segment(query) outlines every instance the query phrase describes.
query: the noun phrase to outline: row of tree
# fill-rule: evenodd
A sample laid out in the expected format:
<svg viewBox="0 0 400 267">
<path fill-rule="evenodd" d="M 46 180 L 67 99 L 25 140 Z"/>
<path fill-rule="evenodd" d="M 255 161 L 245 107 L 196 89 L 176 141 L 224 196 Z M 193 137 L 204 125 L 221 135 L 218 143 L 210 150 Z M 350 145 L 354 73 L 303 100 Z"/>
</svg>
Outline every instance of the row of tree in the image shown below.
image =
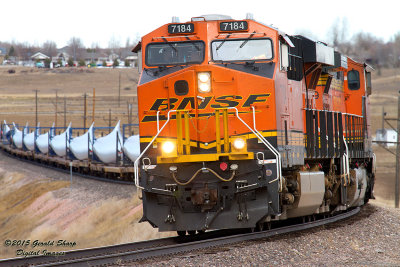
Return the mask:
<svg viewBox="0 0 400 267">
<path fill-rule="evenodd" d="M 328 44 L 334 47 L 342 53 L 351 57 L 360 62 L 366 62 L 379 70 L 383 67 L 392 68 L 396 68 L 400 67 L 400 31 L 396 33 L 386 42 L 370 33 L 364 32 L 359 32 L 351 36 L 348 34 L 349 24 L 346 18 L 337 18 L 330 28 L 328 35 Z"/>
<path fill-rule="evenodd" d="M 390 40 L 386 42 L 370 33 L 363 32 L 359 32 L 351 36 L 348 33 L 348 22 L 346 18 L 337 19 L 332 25 L 327 36 L 328 41 L 327 43 L 342 53 L 351 57 L 361 62 L 366 62 L 379 69 L 382 67 L 400 67 L 400 32 L 396 33 Z M 67 52 L 76 61 L 81 58 L 84 52 L 88 53 L 103 52 L 109 54 L 114 53 L 121 58 L 123 53 L 131 50 L 139 40 L 138 36 L 131 42 L 128 38 L 124 47 L 114 37 L 110 39 L 108 48 L 100 48 L 97 44 L 93 44 L 90 48 L 84 47 L 82 40 L 77 37 L 73 37 L 68 41 Z M 5 47 L 8 52 L 8 56 L 15 56 L 22 60 L 29 60 L 32 55 L 38 51 L 40 51 L 49 56 L 53 57 L 57 55 L 57 44 L 53 41 L 46 41 L 40 46 L 32 45 L 28 43 L 4 42 L 0 42 L 0 47 Z"/>
<path fill-rule="evenodd" d="M 73 60 L 76 61 L 82 58 L 84 53 L 90 53 L 103 52 L 107 54 L 114 53 L 121 58 L 124 52 L 131 51 L 138 41 L 138 38 L 132 41 L 128 38 L 124 46 L 117 40 L 114 37 L 110 39 L 108 48 L 101 48 L 98 44 L 94 43 L 91 47 L 85 47 L 81 38 L 77 37 L 71 37 L 68 42 L 65 48 L 68 54 L 73 57 Z M 58 53 L 58 49 L 57 44 L 53 41 L 49 40 L 40 45 L 33 45 L 27 42 L 4 42 L 0 41 L 0 47 L 6 48 L 7 52 L 7 57 L 16 57 L 20 60 L 29 60 L 32 55 L 39 51 L 50 57 L 55 57 Z"/>
</svg>

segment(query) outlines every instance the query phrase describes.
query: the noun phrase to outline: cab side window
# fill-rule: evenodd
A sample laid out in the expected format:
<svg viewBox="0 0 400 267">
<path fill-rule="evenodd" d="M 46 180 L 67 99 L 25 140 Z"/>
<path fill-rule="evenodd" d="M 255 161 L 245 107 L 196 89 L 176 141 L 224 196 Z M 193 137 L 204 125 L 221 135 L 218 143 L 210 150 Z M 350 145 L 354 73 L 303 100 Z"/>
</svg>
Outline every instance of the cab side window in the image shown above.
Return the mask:
<svg viewBox="0 0 400 267">
<path fill-rule="evenodd" d="M 348 88 L 351 90 L 358 90 L 360 87 L 360 76 L 358 71 L 356 70 L 352 70 L 347 73 L 348 83 Z"/>
</svg>

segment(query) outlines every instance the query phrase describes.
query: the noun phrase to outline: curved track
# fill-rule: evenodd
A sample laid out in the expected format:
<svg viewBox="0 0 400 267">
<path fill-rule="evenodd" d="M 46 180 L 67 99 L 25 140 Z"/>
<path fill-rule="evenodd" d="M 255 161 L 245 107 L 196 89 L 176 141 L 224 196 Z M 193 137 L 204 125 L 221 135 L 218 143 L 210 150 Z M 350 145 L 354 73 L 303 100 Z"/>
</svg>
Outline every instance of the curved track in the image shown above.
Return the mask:
<svg viewBox="0 0 400 267">
<path fill-rule="evenodd" d="M 274 229 L 259 232 L 247 233 L 236 231 L 227 231 L 223 230 L 210 232 L 200 235 L 180 237 L 175 237 L 139 242 L 124 244 L 113 246 L 87 249 L 83 250 L 69 251 L 63 256 L 57 257 L 51 257 L 41 256 L 26 258 L 16 258 L 4 260 L 0 260 L 0 266 L 66 266 L 101 266 L 122 264 L 155 257 L 179 253 L 183 253 L 195 250 L 225 245 L 240 242 L 260 239 L 293 232 L 304 230 L 338 221 L 352 216 L 356 214 L 360 211 L 359 207 L 346 212 L 338 214 L 334 216 L 310 222 L 281 227 Z"/>
<path fill-rule="evenodd" d="M 4 145 L 0 143 L 0 151 L 6 155 L 31 164 L 58 171 L 65 173 L 70 173 L 70 169 L 62 168 L 54 166 L 47 164 L 50 162 L 43 162 L 34 160 L 31 158 L 26 158 L 22 157 L 18 154 L 12 153 L 12 151 L 18 151 L 18 149 L 14 149 L 12 150 L 8 148 Z M 86 174 L 79 172 L 75 171 L 75 167 L 72 172 L 73 175 L 78 176 L 85 178 L 108 182 L 133 185 L 135 181 L 121 180 L 108 178 L 94 175 Z"/>
</svg>

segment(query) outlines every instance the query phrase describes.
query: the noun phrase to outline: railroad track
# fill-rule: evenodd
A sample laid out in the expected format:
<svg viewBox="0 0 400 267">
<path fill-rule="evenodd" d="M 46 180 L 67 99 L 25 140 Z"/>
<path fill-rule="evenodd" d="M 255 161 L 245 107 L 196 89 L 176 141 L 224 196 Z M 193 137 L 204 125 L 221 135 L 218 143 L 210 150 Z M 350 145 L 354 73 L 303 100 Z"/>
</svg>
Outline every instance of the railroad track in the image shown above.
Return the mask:
<svg viewBox="0 0 400 267">
<path fill-rule="evenodd" d="M 0 260 L 0 266 L 97 266 L 101 266 L 125 264 L 150 258 L 181 253 L 186 253 L 191 251 L 213 247 L 228 245 L 239 242 L 255 240 L 298 231 L 304 230 L 338 221 L 352 216 L 356 214 L 361 210 L 358 206 L 357 208 L 326 218 L 304 223 L 281 227 L 264 231 L 249 233 L 237 230 L 224 231 L 226 230 L 207 232 L 201 235 L 188 236 L 182 237 L 173 237 L 111 246 L 72 251 L 67 251 L 64 256 L 54 257 L 39 256 L 24 258 L 17 258 Z"/>
<path fill-rule="evenodd" d="M 62 168 L 50 165 L 49 164 L 48 162 L 42 162 L 34 160 L 35 159 L 24 158 L 15 154 L 11 153 L 10 150 L 7 150 L 5 145 L 0 145 L 0 150 L 3 154 L 8 156 L 30 164 L 54 170 L 64 173 L 70 173 L 70 169 Z M 122 180 L 115 179 L 99 176 L 81 173 L 82 172 L 72 171 L 72 174 L 75 176 L 106 182 L 134 185 L 134 181 Z"/>
</svg>

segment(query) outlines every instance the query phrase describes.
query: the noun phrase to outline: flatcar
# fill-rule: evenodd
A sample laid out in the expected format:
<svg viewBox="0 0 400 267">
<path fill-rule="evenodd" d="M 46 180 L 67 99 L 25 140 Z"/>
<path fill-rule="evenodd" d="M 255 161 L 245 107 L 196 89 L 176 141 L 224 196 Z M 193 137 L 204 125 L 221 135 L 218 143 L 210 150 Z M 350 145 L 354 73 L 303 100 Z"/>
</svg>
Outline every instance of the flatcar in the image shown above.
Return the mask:
<svg viewBox="0 0 400 267">
<path fill-rule="evenodd" d="M 254 20 L 251 14 L 241 21 L 223 15 L 204 15 L 180 24 L 176 19 L 143 36 L 133 51 L 138 53 L 140 78 L 137 89 L 141 155 L 135 161 L 135 183 L 140 190 L 143 203 L 143 217 L 141 221 L 146 221 L 161 231 L 176 231 L 180 234 L 193 233 L 211 229 L 262 228 L 270 222 L 318 214 L 331 214 L 362 205 L 373 197 L 375 158 L 371 145 L 369 99 L 371 92 L 371 67 L 345 56 L 326 44 L 300 35 L 290 36 L 277 29 Z"/>
</svg>

